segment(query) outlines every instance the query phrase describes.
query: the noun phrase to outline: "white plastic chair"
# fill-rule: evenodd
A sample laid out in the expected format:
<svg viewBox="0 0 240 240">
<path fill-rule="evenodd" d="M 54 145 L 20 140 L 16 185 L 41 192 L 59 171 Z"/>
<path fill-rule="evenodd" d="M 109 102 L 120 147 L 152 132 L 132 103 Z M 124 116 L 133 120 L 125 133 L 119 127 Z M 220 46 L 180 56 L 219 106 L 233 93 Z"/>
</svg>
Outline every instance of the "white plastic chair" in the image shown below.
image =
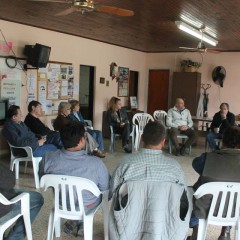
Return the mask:
<svg viewBox="0 0 240 240">
<path fill-rule="evenodd" d="M 133 117 L 132 121 L 135 132 L 134 144 L 134 148 L 137 152 L 138 151 L 141 139 L 141 137 L 143 133 L 143 131 L 146 125 L 149 121 L 154 121 L 153 117 L 150 114 L 146 113 L 136 113 Z"/>
<path fill-rule="evenodd" d="M 16 203 L 20 201 L 21 203 L 21 209 L 19 213 L 15 216 L 4 223 L 1 223 L 0 226 L 0 238 L 1 240 L 3 239 L 3 235 L 6 229 L 12 225 L 19 217 L 23 216 L 26 231 L 26 235 L 28 240 L 32 240 L 32 231 L 30 219 L 30 204 L 29 193 L 22 193 L 10 200 L 6 199 L 0 192 L 0 203 L 4 205 L 10 205 Z"/>
<path fill-rule="evenodd" d="M 236 226 L 237 230 L 239 226 L 239 220 L 240 194 L 240 183 L 232 182 L 210 182 L 212 183 L 207 183 L 199 187 L 194 194 L 195 198 L 198 199 L 207 194 L 211 194 L 213 196 L 210 208 L 207 219 L 199 219 L 198 235 L 197 240 L 203 240 L 206 238 L 207 226 L 209 224 L 221 226 Z M 240 234 L 238 230 L 235 239 L 240 240 Z M 217 203 L 220 195 L 222 195 L 221 198 L 219 208 Z M 215 215 L 215 210 L 216 206 L 218 210 Z M 228 209 L 225 215 L 224 210 Z"/>
<path fill-rule="evenodd" d="M 84 224 L 84 240 L 92 240 L 93 230 L 93 218 L 95 213 L 100 207 L 103 209 L 104 221 L 104 240 L 108 240 L 108 215 L 109 211 L 108 206 L 108 191 L 102 192 L 99 190 L 95 183 L 85 178 L 62 175 L 49 174 L 42 176 L 40 186 L 46 190 L 49 186 L 54 188 L 55 199 L 53 208 L 51 212 L 49 217 L 48 230 L 48 240 L 53 239 L 54 228 L 55 230 L 55 236 L 60 237 L 61 230 L 60 227 L 60 222 L 61 218 L 69 219 L 74 220 L 83 220 Z M 85 214 L 82 195 L 82 190 L 86 190 L 98 197 L 102 194 L 102 201 L 100 205 L 93 211 L 87 215 Z M 61 204 L 59 203 L 61 198 Z"/>
<path fill-rule="evenodd" d="M 165 111 L 161 110 L 156 110 L 155 112 L 154 110 L 153 116 L 155 120 L 161 123 L 165 126 L 166 126 L 166 119 L 167 113 Z"/>
<path fill-rule="evenodd" d="M 25 173 L 26 173 L 27 162 L 32 162 L 33 168 L 34 177 L 36 189 L 39 189 L 39 177 L 38 173 L 39 169 L 39 164 L 42 159 L 42 157 L 33 157 L 32 151 L 31 147 L 18 147 L 14 146 L 9 143 L 8 143 L 10 148 L 11 156 L 10 170 L 12 170 L 13 171 L 15 166 L 15 175 L 16 179 L 19 179 L 19 163 L 22 162 L 26 162 L 25 167 Z M 14 149 L 21 149 L 26 152 L 27 157 L 22 157 L 14 153 Z"/>
</svg>

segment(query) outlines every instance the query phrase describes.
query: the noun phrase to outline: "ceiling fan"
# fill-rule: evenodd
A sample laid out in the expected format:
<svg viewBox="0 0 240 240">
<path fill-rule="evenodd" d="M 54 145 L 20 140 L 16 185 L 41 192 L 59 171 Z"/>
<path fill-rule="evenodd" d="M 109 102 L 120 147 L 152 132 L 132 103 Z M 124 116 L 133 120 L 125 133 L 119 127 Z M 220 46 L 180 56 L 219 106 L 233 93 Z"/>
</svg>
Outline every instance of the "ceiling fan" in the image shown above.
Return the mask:
<svg viewBox="0 0 240 240">
<path fill-rule="evenodd" d="M 204 26 L 198 30 L 201 32 L 202 37 L 196 48 L 186 47 L 179 47 L 179 48 L 188 50 L 196 52 L 205 53 L 205 52 L 214 53 L 221 53 L 223 50 L 219 48 L 207 48 L 204 43 L 203 40 L 203 35 L 205 28 L 205 26 Z"/>
<path fill-rule="evenodd" d="M 130 10 L 104 5 L 102 4 L 107 1 L 105 0 L 94 0 L 96 1 L 88 0 L 27 0 L 29 1 L 42 2 L 61 3 L 70 4 L 72 5 L 68 8 L 54 15 L 57 16 L 64 16 L 70 14 L 74 12 L 79 11 L 83 14 L 87 12 L 98 11 L 125 17 L 126 16 L 133 16 L 134 12 Z"/>
</svg>

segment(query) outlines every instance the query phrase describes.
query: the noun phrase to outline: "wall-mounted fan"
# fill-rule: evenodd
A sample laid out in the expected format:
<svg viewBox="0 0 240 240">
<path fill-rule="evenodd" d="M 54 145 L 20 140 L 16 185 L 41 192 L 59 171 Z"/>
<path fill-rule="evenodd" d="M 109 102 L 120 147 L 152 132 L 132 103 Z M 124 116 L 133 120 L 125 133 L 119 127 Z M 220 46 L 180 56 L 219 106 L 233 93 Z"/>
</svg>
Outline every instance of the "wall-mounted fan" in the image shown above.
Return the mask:
<svg viewBox="0 0 240 240">
<path fill-rule="evenodd" d="M 223 83 L 225 79 L 226 75 L 226 71 L 224 67 L 222 66 L 218 66 L 214 68 L 212 72 L 212 79 L 214 82 L 216 84 L 222 87 L 223 87 Z"/>
<path fill-rule="evenodd" d="M 62 3 L 66 4 L 70 4 L 72 5 L 68 8 L 54 15 L 57 16 L 62 16 L 70 14 L 76 11 L 80 11 L 82 14 L 88 12 L 96 11 L 103 12 L 120 16 L 133 16 L 134 12 L 130 10 L 114 7 L 106 5 L 103 5 L 104 0 L 97 0 L 93 1 L 89 0 L 29 0 L 27 1 L 43 2 Z"/>
<path fill-rule="evenodd" d="M 185 49 L 191 51 L 203 53 L 205 52 L 214 53 L 219 53 L 223 50 L 222 49 L 216 48 L 206 48 L 206 47 L 203 41 L 203 35 L 205 28 L 206 27 L 202 27 L 202 28 L 198 30 L 201 32 L 202 38 L 200 42 L 199 43 L 196 48 L 186 47 L 180 47 L 178 48 Z"/>
</svg>

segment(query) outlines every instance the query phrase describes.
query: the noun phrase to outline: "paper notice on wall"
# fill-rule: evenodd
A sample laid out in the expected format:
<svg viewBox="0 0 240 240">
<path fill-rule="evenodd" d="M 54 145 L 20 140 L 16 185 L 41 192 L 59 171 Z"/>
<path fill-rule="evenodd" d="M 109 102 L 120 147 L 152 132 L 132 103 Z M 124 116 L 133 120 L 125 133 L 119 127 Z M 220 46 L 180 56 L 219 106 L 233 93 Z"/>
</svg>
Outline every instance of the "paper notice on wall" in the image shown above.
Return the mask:
<svg viewBox="0 0 240 240">
<path fill-rule="evenodd" d="M 61 97 L 68 97 L 68 81 L 62 81 L 61 90 Z"/>
<path fill-rule="evenodd" d="M 36 93 L 37 79 L 37 75 L 35 74 L 30 73 L 29 75 L 28 73 L 27 80 L 27 93 L 28 91 L 27 101 L 28 103 L 34 100 L 36 100 Z"/>
<path fill-rule="evenodd" d="M 52 113 L 53 107 L 52 100 L 46 100 L 45 115 L 51 115 Z"/>
<path fill-rule="evenodd" d="M 38 81 L 38 100 L 42 105 L 42 109 L 45 113 L 46 111 L 46 99 L 47 89 L 46 91 L 47 86 L 46 86 L 47 84 L 46 83 L 48 82 L 44 81 Z"/>
</svg>

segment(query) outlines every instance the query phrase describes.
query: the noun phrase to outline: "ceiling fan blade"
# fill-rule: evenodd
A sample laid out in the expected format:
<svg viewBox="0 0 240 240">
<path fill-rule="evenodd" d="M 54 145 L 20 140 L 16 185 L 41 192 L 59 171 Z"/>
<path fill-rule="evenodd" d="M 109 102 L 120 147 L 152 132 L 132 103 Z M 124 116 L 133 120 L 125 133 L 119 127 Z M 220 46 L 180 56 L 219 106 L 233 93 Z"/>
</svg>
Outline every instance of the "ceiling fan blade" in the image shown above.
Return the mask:
<svg viewBox="0 0 240 240">
<path fill-rule="evenodd" d="M 45 2 L 60 3 L 72 3 L 72 1 L 70 0 L 26 0 L 29 1 L 41 2 Z"/>
<path fill-rule="evenodd" d="M 133 16 L 134 14 L 134 12 L 130 10 L 114 7 L 109 6 L 105 5 L 104 5 L 97 7 L 97 9 L 95 10 L 102 12 L 108 13 L 120 16 Z"/>
<path fill-rule="evenodd" d="M 185 47 L 178 47 L 182 49 L 195 50 L 199 50 L 197 48 Z"/>
<path fill-rule="evenodd" d="M 54 15 L 57 16 L 64 16 L 74 12 L 74 11 L 78 11 L 77 10 L 76 8 L 72 6 L 73 7 L 71 7 L 60 12 Z"/>
</svg>

